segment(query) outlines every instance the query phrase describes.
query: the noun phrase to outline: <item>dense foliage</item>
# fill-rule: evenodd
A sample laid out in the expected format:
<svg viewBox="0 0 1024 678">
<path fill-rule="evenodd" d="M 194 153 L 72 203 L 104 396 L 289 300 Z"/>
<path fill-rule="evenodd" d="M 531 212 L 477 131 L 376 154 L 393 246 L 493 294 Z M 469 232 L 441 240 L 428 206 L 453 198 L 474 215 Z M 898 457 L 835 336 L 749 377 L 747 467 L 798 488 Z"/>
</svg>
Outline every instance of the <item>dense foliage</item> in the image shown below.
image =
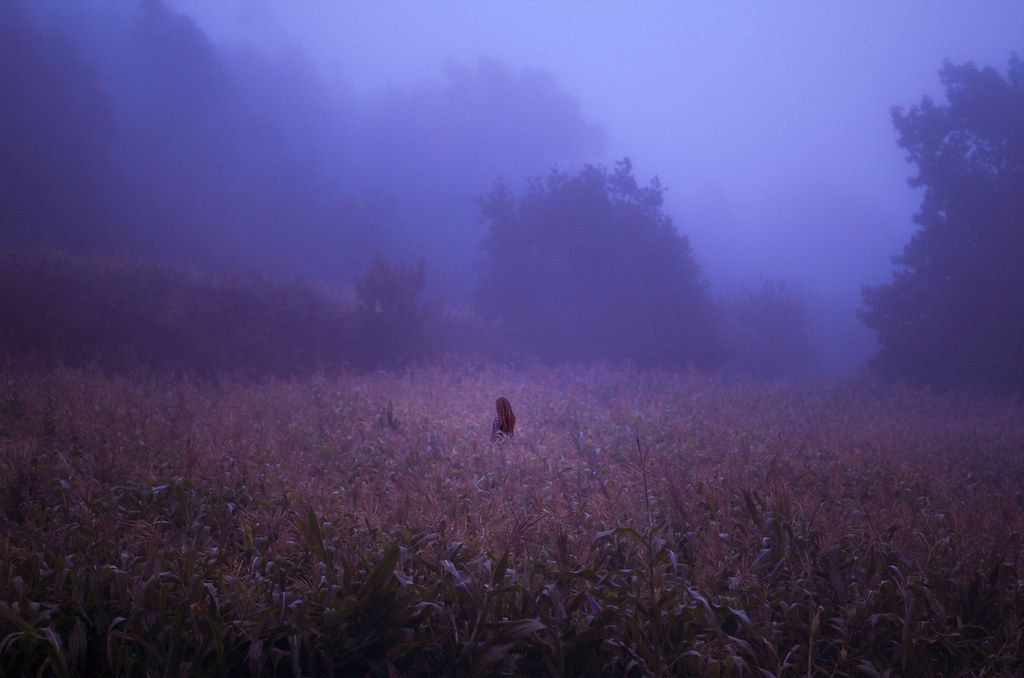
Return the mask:
<svg viewBox="0 0 1024 678">
<path fill-rule="evenodd" d="M 134 260 L 73 255 L 51 250 L 27 252 L 0 251 L 0 352 L 70 365 L 98 365 L 109 370 L 153 369 L 206 374 L 218 373 L 283 374 L 306 373 L 347 360 L 352 352 L 351 319 L 307 286 L 236 278 L 216 279 Z"/>
<path fill-rule="evenodd" d="M 396 264 L 379 258 L 348 287 L 312 287 L 305 283 L 236 276 L 219 277 L 172 268 L 132 258 L 74 254 L 54 249 L 0 251 L 0 354 L 49 365 L 98 366 L 108 373 L 143 372 L 256 377 L 307 374 L 320 370 L 389 368 L 415 363 L 443 361 L 453 354 L 468 360 L 500 354 L 509 361 L 525 357 L 511 350 L 504 328 L 464 309 L 441 307 L 422 298 L 427 272 L 422 260 L 413 265 Z"/>
<path fill-rule="evenodd" d="M 109 104 L 92 68 L 83 63 L 71 43 L 62 35 L 46 36 L 34 26 L 17 3 L 4 3 L 0 8 L 0 216 L 0 244 L 7 246 L 55 242 L 68 246 L 107 247 L 125 235 L 120 231 L 121 219 L 110 203 L 115 187 L 111 176 L 112 160 L 109 146 L 116 129 Z"/>
<path fill-rule="evenodd" d="M 896 260 L 893 282 L 864 290 L 863 321 L 878 334 L 881 349 L 873 363 L 884 374 L 941 385 L 968 384 L 1024 388 L 1024 61 L 1014 54 L 1005 77 L 993 69 L 947 63 L 941 72 L 948 103 L 938 104 L 928 97 L 908 111 L 896 108 L 892 114 L 901 145 L 918 169 L 910 185 L 925 188 L 921 208 L 914 220 L 921 226 Z"/>
<path fill-rule="evenodd" d="M 401 364 L 422 355 L 426 351 L 424 332 L 425 314 L 419 299 L 426 282 L 426 267 L 422 259 L 414 266 L 394 264 L 378 257 L 372 263 L 368 270 L 356 280 L 355 287 L 357 302 L 355 317 L 357 342 L 362 352 L 360 363 L 375 365 L 390 365 Z"/>
<path fill-rule="evenodd" d="M 732 300 L 727 309 L 730 337 L 733 343 L 733 354 L 730 364 L 731 369 L 747 375 L 764 378 L 776 378 L 787 375 L 797 375 L 807 372 L 814 364 L 812 321 L 806 302 L 802 295 L 782 280 L 764 282 L 756 289 L 744 289 Z"/>
<path fill-rule="evenodd" d="M 478 290 L 478 307 L 482 313 L 505 321 L 526 351 L 548 361 L 613 360 L 660 366 L 713 365 L 722 358 L 718 321 L 686 236 L 680 234 L 662 210 L 663 190 L 657 178 L 647 187 L 637 185 L 629 160 L 622 160 L 613 170 L 591 165 L 572 175 L 555 171 L 544 179 L 534 180 L 520 196 L 500 184 L 482 202 L 482 215 L 491 225 L 484 247 L 486 258 Z"/>
<path fill-rule="evenodd" d="M 2 675 L 412 675 L 517 673 L 535 675 L 1016 675 L 1024 671 L 1024 555 L 1019 535 L 1024 526 L 1024 412 L 1018 401 L 931 395 L 907 388 L 875 385 L 736 385 L 692 376 L 591 369 L 516 373 L 500 370 L 425 370 L 405 374 L 240 383 L 107 378 L 92 372 L 5 369 L 0 380 L 0 669 Z M 516 406 L 518 440 L 495 453 L 487 439 L 497 383 Z"/>
<path fill-rule="evenodd" d="M 449 65 L 437 79 L 371 96 L 321 76 L 312 59 L 217 42 L 185 12 L 165 1 L 92 3 L 3 0 L 0 11 L 0 246 L 53 246 L 129 253 L 170 263 L 192 265 L 214 273 L 245 273 L 255 268 L 269 275 L 300 275 L 348 282 L 378 255 L 402 259 L 424 256 L 433 271 L 432 284 L 465 296 L 471 286 L 474 246 L 481 232 L 470 196 L 485 190 L 498 175 L 519 177 L 600 151 L 604 133 L 583 115 L 579 102 L 544 71 L 519 70 L 493 60 Z M 338 68 L 362 68 L 357 61 Z"/>
</svg>

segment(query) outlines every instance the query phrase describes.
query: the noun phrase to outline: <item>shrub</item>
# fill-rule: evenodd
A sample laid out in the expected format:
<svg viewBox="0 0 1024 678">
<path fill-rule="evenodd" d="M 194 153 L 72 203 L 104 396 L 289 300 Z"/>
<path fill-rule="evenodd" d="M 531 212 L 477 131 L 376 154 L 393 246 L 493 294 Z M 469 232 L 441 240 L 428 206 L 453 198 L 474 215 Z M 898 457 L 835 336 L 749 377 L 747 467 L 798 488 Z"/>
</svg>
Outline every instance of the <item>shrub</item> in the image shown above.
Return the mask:
<svg viewBox="0 0 1024 678">
<path fill-rule="evenodd" d="M 258 279 L 215 279 L 134 260 L 77 255 L 51 250 L 24 252 L 9 250 L 0 253 L 0 347 L 13 356 L 34 356 L 45 361 L 76 365 L 95 364 L 107 370 L 140 368 L 211 374 L 219 372 L 298 374 L 343 362 L 351 348 L 349 321 L 343 313 L 304 285 L 273 283 Z"/>
<path fill-rule="evenodd" d="M 426 353 L 424 330 L 424 312 L 418 299 L 425 286 L 426 272 L 425 262 L 421 259 L 413 266 L 392 264 L 381 257 L 376 257 L 366 272 L 357 279 L 355 284 L 357 301 L 356 315 L 356 331 L 357 349 L 362 365 L 383 366 L 403 363 Z"/>
<path fill-rule="evenodd" d="M 814 361 L 810 318 L 805 300 L 783 281 L 765 281 L 757 290 L 745 289 L 729 304 L 728 317 L 731 337 L 733 341 L 734 355 L 731 365 L 734 370 L 751 376 L 771 378 L 801 374 L 810 368 Z"/>
</svg>

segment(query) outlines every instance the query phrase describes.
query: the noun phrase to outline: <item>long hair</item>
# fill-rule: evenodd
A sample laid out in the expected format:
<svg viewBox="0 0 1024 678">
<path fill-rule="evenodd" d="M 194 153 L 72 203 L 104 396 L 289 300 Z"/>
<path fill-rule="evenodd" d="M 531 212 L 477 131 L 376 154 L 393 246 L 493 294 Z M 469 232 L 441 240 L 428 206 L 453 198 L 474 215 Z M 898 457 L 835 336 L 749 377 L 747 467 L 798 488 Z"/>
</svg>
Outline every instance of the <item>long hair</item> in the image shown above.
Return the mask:
<svg viewBox="0 0 1024 678">
<path fill-rule="evenodd" d="M 509 400 L 503 396 L 496 400 L 497 419 L 498 429 L 507 436 L 513 436 L 516 422 L 516 418 Z"/>
</svg>

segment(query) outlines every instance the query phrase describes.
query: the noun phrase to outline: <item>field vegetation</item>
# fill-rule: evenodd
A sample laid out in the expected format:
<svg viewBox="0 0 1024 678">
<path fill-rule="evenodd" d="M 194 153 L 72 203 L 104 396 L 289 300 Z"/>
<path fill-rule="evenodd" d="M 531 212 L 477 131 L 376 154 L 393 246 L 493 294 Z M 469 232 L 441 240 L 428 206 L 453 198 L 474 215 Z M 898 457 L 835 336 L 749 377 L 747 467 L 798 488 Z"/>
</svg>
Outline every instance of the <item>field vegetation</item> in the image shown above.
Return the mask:
<svg viewBox="0 0 1024 678">
<path fill-rule="evenodd" d="M 890 114 L 920 205 L 907 231 L 905 194 L 886 190 L 877 116 L 897 85 L 841 67 L 846 86 L 841 102 L 813 78 L 779 87 L 732 59 L 742 72 L 711 66 L 685 93 L 685 115 L 622 118 L 606 133 L 589 106 L 651 112 L 673 102 L 638 81 L 628 91 L 573 90 L 578 63 L 482 59 L 416 85 L 406 77 L 435 60 L 413 49 L 416 68 L 390 82 L 404 30 L 363 36 L 385 59 L 358 48 L 323 71 L 318 40 L 294 33 L 299 49 L 270 49 L 272 28 L 313 19 L 327 36 L 335 11 L 289 4 L 239 16 L 228 33 L 211 35 L 193 17 L 203 4 L 0 2 L 0 676 L 38 676 L 1023 676 L 1024 660 L 1024 59 L 1012 53 L 1005 69 L 944 61 L 940 91 L 917 78 L 942 22 L 905 15 L 932 37 L 872 51 L 872 63 L 931 94 Z M 761 79 L 764 106 L 702 93 L 702 86 Z M 490 440 L 499 395 L 515 406 L 516 437 Z M 867 64 L 860 35 L 834 41 L 827 58 Z M 978 55 L 997 49 L 984 9 L 964 27 L 984 38 Z M 602 165 L 608 138 L 643 162 Z M 454 7 L 435 5 L 440 20 L 419 21 L 434 45 Z M 780 32 L 820 35 L 817 9 L 811 24 L 781 21 Z M 659 171 L 684 187 L 669 203 Z M 883 278 L 898 232 L 910 237 Z M 259 29 L 252 45 L 220 42 Z M 856 335 L 855 313 L 877 341 Z M 475 35 L 467 14 L 457 33 Z"/>
<path fill-rule="evenodd" d="M 411 369 L 403 373 L 313 375 L 257 381 L 129 375 L 17 365 L 3 369 L 0 392 L 0 672 L 4 675 L 487 675 L 1012 675 L 1024 671 L 1024 460 L 1024 408 L 1018 399 L 932 393 L 869 381 L 738 383 L 704 376 L 594 367 L 520 370 L 468 365 Z M 495 396 L 508 395 L 520 419 L 516 439 L 495 449 L 488 438 Z"/>
</svg>

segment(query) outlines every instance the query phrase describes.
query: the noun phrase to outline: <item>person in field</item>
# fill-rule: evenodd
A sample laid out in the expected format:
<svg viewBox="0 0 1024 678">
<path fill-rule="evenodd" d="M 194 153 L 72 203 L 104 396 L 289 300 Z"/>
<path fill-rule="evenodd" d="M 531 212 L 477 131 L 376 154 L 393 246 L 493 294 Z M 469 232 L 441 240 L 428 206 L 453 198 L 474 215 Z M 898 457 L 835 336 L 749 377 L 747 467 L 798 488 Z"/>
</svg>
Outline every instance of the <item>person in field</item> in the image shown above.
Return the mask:
<svg viewBox="0 0 1024 678">
<path fill-rule="evenodd" d="M 515 415 L 509 400 L 503 396 L 496 399 L 496 407 L 497 413 L 493 421 L 492 427 L 491 438 L 492 442 L 497 442 L 514 437 L 514 432 L 516 421 Z"/>
</svg>

